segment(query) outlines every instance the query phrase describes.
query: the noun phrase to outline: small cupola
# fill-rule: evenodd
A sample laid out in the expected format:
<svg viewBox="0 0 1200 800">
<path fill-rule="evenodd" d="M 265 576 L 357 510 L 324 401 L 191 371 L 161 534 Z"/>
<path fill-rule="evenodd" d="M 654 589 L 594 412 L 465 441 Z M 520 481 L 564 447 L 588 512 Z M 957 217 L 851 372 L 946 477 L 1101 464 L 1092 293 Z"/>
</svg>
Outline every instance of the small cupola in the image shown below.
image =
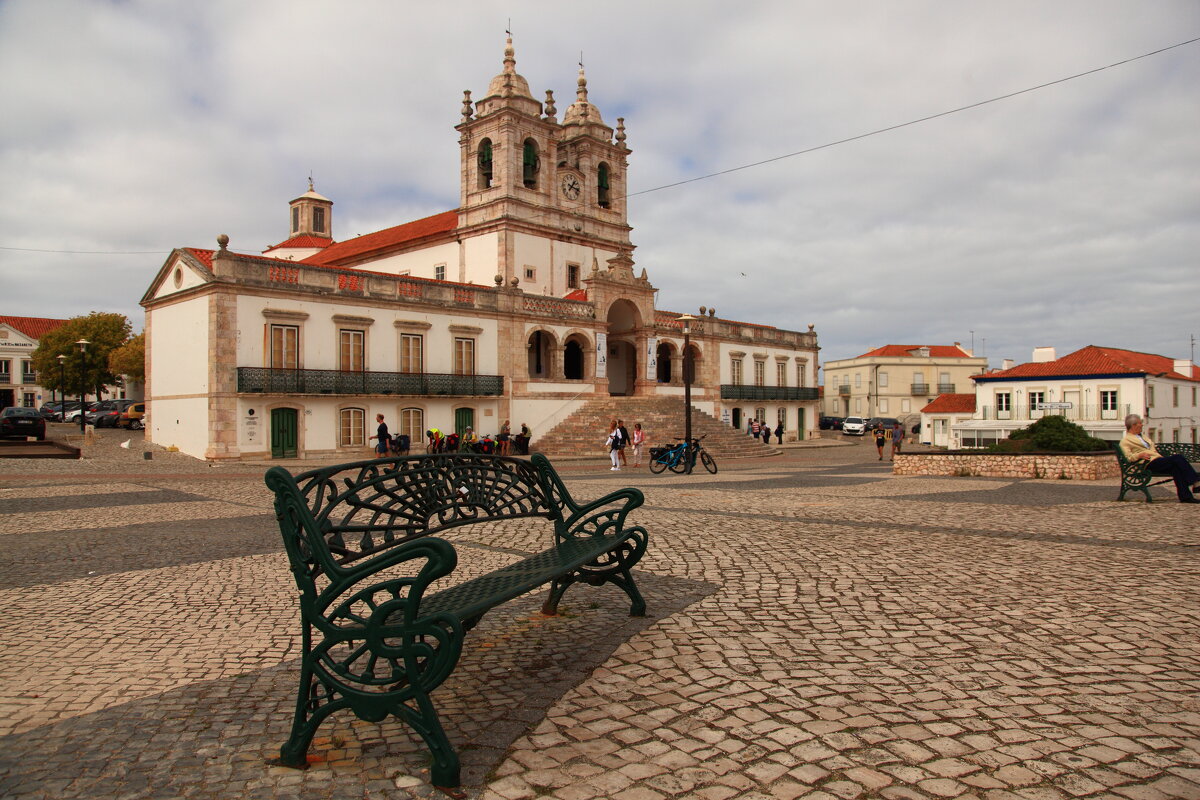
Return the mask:
<svg viewBox="0 0 1200 800">
<path fill-rule="evenodd" d="M 290 202 L 290 218 L 289 237 L 308 236 L 332 238 L 332 201 L 316 192 L 310 178 L 307 192 Z"/>
</svg>

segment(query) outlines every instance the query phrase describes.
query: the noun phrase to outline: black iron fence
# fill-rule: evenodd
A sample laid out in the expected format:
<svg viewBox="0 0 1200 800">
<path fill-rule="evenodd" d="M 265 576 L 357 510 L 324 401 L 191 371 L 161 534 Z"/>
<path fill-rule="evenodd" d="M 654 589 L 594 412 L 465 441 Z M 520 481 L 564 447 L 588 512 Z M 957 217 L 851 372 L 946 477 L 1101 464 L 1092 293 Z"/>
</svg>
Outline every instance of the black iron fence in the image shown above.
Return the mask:
<svg viewBox="0 0 1200 800">
<path fill-rule="evenodd" d="M 453 374 L 258 368 L 238 367 L 238 391 L 244 393 L 359 395 L 365 394 L 434 396 L 494 396 L 503 394 L 503 377 L 487 375 L 463 375 Z"/>
<path fill-rule="evenodd" d="M 721 398 L 731 400 L 797 401 L 813 401 L 818 399 L 818 392 L 817 388 L 796 387 L 730 385 L 721 385 Z"/>
</svg>

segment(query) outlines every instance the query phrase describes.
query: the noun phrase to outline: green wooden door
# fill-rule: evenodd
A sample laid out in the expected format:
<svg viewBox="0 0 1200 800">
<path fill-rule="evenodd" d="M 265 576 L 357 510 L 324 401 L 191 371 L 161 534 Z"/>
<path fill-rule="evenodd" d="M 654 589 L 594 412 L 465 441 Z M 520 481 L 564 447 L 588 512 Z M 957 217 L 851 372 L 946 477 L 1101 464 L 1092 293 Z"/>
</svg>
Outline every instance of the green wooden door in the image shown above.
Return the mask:
<svg viewBox="0 0 1200 800">
<path fill-rule="evenodd" d="M 286 408 L 278 408 L 271 411 L 271 450 L 273 458 L 296 458 L 298 454 L 298 417 L 296 409 Z"/>
<path fill-rule="evenodd" d="M 798 440 L 804 440 L 806 437 L 806 409 L 802 408 L 798 408 Z"/>
<path fill-rule="evenodd" d="M 455 411 L 455 432 L 461 437 L 467 427 L 474 427 L 474 409 L 470 408 L 460 408 Z"/>
</svg>

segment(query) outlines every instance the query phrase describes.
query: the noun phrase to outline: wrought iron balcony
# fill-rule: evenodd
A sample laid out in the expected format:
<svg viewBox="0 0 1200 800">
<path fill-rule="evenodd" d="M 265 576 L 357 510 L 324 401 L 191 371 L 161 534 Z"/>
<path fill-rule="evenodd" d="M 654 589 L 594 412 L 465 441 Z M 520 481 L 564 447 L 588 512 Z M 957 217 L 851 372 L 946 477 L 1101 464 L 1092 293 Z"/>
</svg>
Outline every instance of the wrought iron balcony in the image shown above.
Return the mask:
<svg viewBox="0 0 1200 800">
<path fill-rule="evenodd" d="M 353 371 L 238 367 L 238 391 L 244 393 L 291 394 L 372 395 L 450 396 L 495 396 L 503 394 L 503 376 L 363 371 Z"/>
<path fill-rule="evenodd" d="M 955 384 L 951 383 L 939 383 L 937 386 L 937 390 L 938 394 L 950 394 L 955 393 Z"/>
<path fill-rule="evenodd" d="M 915 396 L 923 396 L 929 394 L 929 384 L 925 383 L 913 383 L 911 386 L 911 394 Z"/>
<path fill-rule="evenodd" d="M 838 387 L 838 394 L 841 396 L 849 396 L 851 393 L 851 389 L 849 384 L 839 384 Z"/>
<path fill-rule="evenodd" d="M 814 388 L 800 387 L 751 386 L 726 384 L 721 386 L 721 398 L 732 400 L 799 401 L 814 401 L 818 399 L 818 390 Z"/>
</svg>

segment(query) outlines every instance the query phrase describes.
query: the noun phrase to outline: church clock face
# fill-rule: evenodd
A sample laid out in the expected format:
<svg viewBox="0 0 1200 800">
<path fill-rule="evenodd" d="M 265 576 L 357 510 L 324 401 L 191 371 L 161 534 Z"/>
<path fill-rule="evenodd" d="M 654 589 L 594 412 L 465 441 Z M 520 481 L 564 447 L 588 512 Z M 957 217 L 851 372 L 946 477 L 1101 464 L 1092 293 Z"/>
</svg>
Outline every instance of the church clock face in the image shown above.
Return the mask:
<svg viewBox="0 0 1200 800">
<path fill-rule="evenodd" d="M 575 175 L 568 173 L 563 176 L 560 184 L 563 197 L 569 200 L 574 200 L 578 199 L 581 193 L 582 185 L 580 179 Z"/>
</svg>

